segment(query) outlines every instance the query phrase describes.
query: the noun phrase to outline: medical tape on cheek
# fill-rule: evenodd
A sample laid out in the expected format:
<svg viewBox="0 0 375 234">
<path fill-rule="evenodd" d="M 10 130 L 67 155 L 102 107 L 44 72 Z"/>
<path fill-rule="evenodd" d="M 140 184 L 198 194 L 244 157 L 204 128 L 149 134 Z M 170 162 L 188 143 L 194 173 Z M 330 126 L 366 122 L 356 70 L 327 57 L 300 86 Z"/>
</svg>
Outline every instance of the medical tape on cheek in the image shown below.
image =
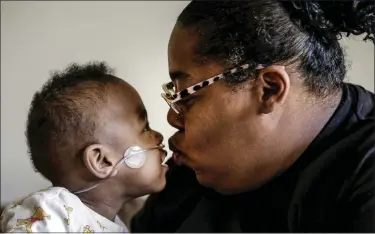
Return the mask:
<svg viewBox="0 0 375 234">
<path fill-rule="evenodd" d="M 143 166 L 146 160 L 145 153 L 148 151 L 138 146 L 133 146 L 129 148 L 128 148 L 125 153 L 124 156 L 124 161 L 127 166 L 131 168 L 139 168 Z"/>
<path fill-rule="evenodd" d="M 164 147 L 164 145 L 162 143 L 161 145 L 157 145 L 152 147 L 147 148 L 143 148 L 139 146 L 133 146 L 128 148 L 124 154 L 124 161 L 127 166 L 131 168 L 139 168 L 143 166 L 146 160 L 146 152 L 148 152 L 157 149 L 163 149 Z"/>
</svg>

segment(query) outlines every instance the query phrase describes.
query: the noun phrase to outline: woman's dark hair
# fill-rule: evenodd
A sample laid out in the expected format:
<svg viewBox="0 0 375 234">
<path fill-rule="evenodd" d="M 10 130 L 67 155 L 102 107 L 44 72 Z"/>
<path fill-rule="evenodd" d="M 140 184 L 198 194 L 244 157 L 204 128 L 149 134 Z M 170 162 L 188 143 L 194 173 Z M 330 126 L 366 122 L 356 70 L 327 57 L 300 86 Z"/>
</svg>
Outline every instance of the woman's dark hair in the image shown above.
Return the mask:
<svg viewBox="0 0 375 234">
<path fill-rule="evenodd" d="M 200 41 L 197 47 L 197 57 L 204 60 L 212 60 L 218 62 L 227 67 L 238 65 L 245 62 L 255 65 L 259 63 L 270 65 L 280 63 L 295 64 L 309 91 L 321 96 L 325 96 L 329 93 L 339 88 L 345 78 L 346 70 L 343 51 L 338 41 L 343 36 L 366 34 L 364 40 L 374 40 L 374 0 L 362 1 L 358 0 L 342 1 L 300 1 L 262 0 L 232 1 L 193 1 L 181 13 L 177 21 L 178 25 L 193 30 L 200 35 Z M 244 81 L 248 75 L 229 78 L 228 82 L 237 83 Z"/>
</svg>

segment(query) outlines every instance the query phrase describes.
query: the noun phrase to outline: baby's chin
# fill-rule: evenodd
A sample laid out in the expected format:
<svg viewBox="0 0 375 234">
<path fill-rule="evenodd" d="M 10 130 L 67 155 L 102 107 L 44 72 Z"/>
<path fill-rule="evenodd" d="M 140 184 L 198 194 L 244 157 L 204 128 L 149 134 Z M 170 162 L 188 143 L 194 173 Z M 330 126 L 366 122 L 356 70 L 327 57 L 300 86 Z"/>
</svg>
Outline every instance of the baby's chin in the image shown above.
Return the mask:
<svg viewBox="0 0 375 234">
<path fill-rule="evenodd" d="M 153 193 L 157 193 L 160 192 L 164 189 L 166 185 L 166 181 L 165 177 L 162 179 L 161 179 L 158 185 L 157 187 L 156 185 L 155 192 Z"/>
<path fill-rule="evenodd" d="M 168 167 L 166 166 L 157 165 L 160 166 L 161 166 L 161 168 L 155 169 L 154 173 L 151 174 L 154 175 L 149 177 L 148 186 L 146 187 L 149 187 L 151 191 L 150 193 L 156 193 L 162 191 L 166 185 L 166 172 L 168 171 Z M 151 170 L 150 171 L 151 173 Z"/>
<path fill-rule="evenodd" d="M 164 189 L 166 185 L 166 181 L 165 174 L 164 175 L 156 179 L 149 187 L 150 190 L 149 190 L 148 194 L 151 194 L 160 192 Z"/>
<path fill-rule="evenodd" d="M 154 167 L 156 165 L 150 166 L 152 165 L 146 165 L 143 169 L 141 173 L 132 175 L 136 177 L 131 177 L 135 180 L 131 186 L 136 190 L 133 191 L 137 191 L 137 196 L 142 196 L 150 194 L 157 193 L 163 190 L 166 185 L 166 174 L 167 168 L 164 168 L 160 166 L 162 165 L 157 165 L 162 168 L 158 168 Z"/>
</svg>

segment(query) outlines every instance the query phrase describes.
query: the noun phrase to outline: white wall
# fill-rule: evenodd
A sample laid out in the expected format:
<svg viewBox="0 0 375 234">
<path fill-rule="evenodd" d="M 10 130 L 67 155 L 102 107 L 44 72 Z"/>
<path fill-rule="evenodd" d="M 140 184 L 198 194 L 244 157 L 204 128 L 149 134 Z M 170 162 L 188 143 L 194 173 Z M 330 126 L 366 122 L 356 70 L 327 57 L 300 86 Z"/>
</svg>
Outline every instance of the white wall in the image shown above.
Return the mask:
<svg viewBox="0 0 375 234">
<path fill-rule="evenodd" d="M 48 78 L 50 69 L 62 69 L 72 62 L 84 63 L 90 60 L 104 60 L 117 70 L 117 75 L 132 84 L 140 93 L 149 112 L 151 123 L 154 128 L 160 130 L 166 139 L 175 131 L 166 123 L 167 106 L 160 96 L 162 82 L 168 81 L 167 52 L 167 44 L 171 30 L 180 11 L 187 5 L 188 1 L 148 2 L 115 1 L 117 2 L 89 1 L 87 2 L 2 2 L 1 9 L 1 193 L 1 205 L 6 204 L 31 192 L 49 185 L 42 177 L 34 172 L 28 158 L 24 134 L 27 113 L 32 96 Z M 349 73 L 350 81 L 364 86 L 373 91 L 374 81 L 374 48 L 372 44 L 349 40 L 345 43 L 348 48 L 349 59 L 352 63 L 352 69 Z"/>
<path fill-rule="evenodd" d="M 179 13 L 187 5 L 188 1 L 174 1 L 164 2 L 158 1 L 140 2 L 122 1 L 110 2 L 98 1 L 76 2 L 3 2 L 1 8 L 1 144 L 1 204 L 10 202 L 37 189 L 50 185 L 39 174 L 34 173 L 28 158 L 24 134 L 26 119 L 29 105 L 34 92 L 39 89 L 48 78 L 50 69 L 62 69 L 73 61 L 84 63 L 90 60 L 103 60 L 116 69 L 116 75 L 126 80 L 136 88 L 140 93 L 148 110 L 152 127 L 159 130 L 167 136 L 172 134 L 173 130 L 166 121 L 167 105 L 160 95 L 162 83 L 169 81 L 167 58 L 167 45 L 172 28 Z"/>
<path fill-rule="evenodd" d="M 341 44 L 344 49 L 346 53 L 346 60 L 348 71 L 346 79 L 347 82 L 352 83 L 358 84 L 373 92 L 374 92 L 374 54 L 375 56 L 374 44 L 369 40 L 365 42 L 362 40 L 363 36 L 359 36 L 361 37 L 344 38 L 341 40 Z"/>
</svg>

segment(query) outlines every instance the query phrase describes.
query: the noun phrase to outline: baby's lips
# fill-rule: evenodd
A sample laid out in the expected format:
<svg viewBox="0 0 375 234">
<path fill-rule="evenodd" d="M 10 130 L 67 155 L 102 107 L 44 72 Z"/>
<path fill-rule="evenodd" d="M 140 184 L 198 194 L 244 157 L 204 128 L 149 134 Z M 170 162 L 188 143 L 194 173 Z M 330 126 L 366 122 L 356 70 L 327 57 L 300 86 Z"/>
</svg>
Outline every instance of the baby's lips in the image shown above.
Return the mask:
<svg viewBox="0 0 375 234">
<path fill-rule="evenodd" d="M 170 158 L 171 160 L 172 156 L 173 155 L 168 156 L 166 151 L 165 150 L 166 153 L 163 159 L 162 164 L 162 165 L 166 165 L 167 161 L 169 161 Z"/>
</svg>

